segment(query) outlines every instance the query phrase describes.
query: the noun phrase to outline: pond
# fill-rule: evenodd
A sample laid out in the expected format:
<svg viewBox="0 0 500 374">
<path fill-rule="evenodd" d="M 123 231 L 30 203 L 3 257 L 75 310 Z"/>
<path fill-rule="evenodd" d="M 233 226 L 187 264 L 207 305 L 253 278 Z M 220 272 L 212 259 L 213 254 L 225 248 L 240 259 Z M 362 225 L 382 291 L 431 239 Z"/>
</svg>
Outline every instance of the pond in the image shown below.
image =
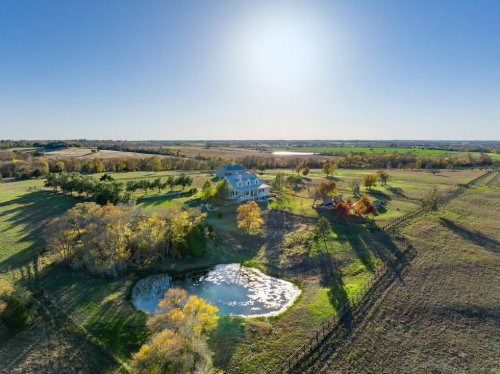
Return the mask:
<svg viewBox="0 0 500 374">
<path fill-rule="evenodd" d="M 308 152 L 290 151 L 273 151 L 272 154 L 276 156 L 308 156 L 317 154 L 318 153 Z"/>
<path fill-rule="evenodd" d="M 149 313 L 155 313 L 159 301 L 170 287 L 184 288 L 189 294 L 198 296 L 219 308 L 218 315 L 226 315 L 248 317 L 257 317 L 277 315 L 289 308 L 300 294 L 300 290 L 292 283 L 266 275 L 256 268 L 244 267 L 239 264 L 221 264 L 206 270 L 189 273 L 174 278 L 167 274 L 153 275 L 138 281 L 132 291 L 132 302 L 136 308 Z"/>
</svg>

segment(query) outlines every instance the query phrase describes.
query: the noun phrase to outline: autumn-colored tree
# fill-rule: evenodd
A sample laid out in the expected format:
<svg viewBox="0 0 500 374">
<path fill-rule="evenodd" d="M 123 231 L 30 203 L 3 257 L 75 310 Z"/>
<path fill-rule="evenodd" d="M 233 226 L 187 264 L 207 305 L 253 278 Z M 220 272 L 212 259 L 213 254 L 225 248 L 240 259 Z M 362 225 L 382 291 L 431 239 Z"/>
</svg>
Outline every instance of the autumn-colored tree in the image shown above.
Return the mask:
<svg viewBox="0 0 500 374">
<path fill-rule="evenodd" d="M 377 185 L 377 179 L 375 175 L 373 175 L 369 174 L 364 177 L 364 179 L 363 183 L 366 189 L 370 190 L 373 187 Z"/>
<path fill-rule="evenodd" d="M 246 203 L 239 206 L 237 210 L 237 224 L 238 228 L 242 229 L 250 234 L 255 234 L 259 233 L 264 222 L 261 214 L 261 210 L 255 201 L 250 201 Z"/>
<path fill-rule="evenodd" d="M 333 160 L 326 160 L 323 164 L 322 170 L 328 178 L 334 171 L 335 169 L 335 164 Z"/>
<path fill-rule="evenodd" d="M 55 172 L 60 172 L 65 171 L 65 163 L 63 161 L 60 161 L 56 162 L 54 169 Z"/>
<path fill-rule="evenodd" d="M 334 195 L 337 191 L 336 187 L 336 183 L 333 181 L 322 181 L 319 186 L 318 186 L 314 192 L 314 199 L 313 206 L 317 200 L 320 199 L 325 200 L 329 197 Z"/>
<path fill-rule="evenodd" d="M 200 228 L 206 214 L 191 217 L 184 211 L 172 210 L 163 214 L 153 213 L 147 214 L 130 206 L 98 205 L 94 203 L 82 203 L 67 211 L 67 213 L 51 221 L 45 231 L 49 251 L 76 270 L 83 269 L 92 273 L 105 275 L 113 277 L 121 276 L 132 263 L 141 264 L 148 264 L 160 259 L 165 260 L 169 254 L 169 248 L 174 248 L 173 253 L 177 256 L 184 254 L 183 250 L 192 247 L 187 239 L 191 239 L 198 244 L 205 239 L 205 231 Z M 194 228 L 196 228 L 196 239 L 189 237 Z"/>
<path fill-rule="evenodd" d="M 214 373 L 210 352 L 207 344 L 205 335 L 217 325 L 217 314 L 218 309 L 197 296 L 188 296 L 184 290 L 171 288 L 165 294 L 159 305 L 157 313 L 150 318 L 147 324 L 152 335 L 149 341 L 140 348 L 139 352 L 133 355 L 133 368 L 136 373 Z"/>
<path fill-rule="evenodd" d="M 336 205 L 335 206 L 335 210 L 341 217 L 346 218 L 348 217 L 351 212 L 353 205 L 353 203 L 351 199 L 346 199 L 348 200 L 343 200 L 337 201 Z"/>
<path fill-rule="evenodd" d="M 168 233 L 172 244 L 172 255 L 179 258 L 182 254 L 182 249 L 186 247 L 187 239 L 193 228 L 203 222 L 207 214 L 201 214 L 194 217 L 190 217 L 186 211 L 172 211 L 171 213 L 172 215 L 170 219 L 170 229 Z"/>
<path fill-rule="evenodd" d="M 375 207 L 370 201 L 368 197 L 364 195 L 358 200 L 354 206 L 355 208 L 356 213 L 361 216 L 371 213 L 375 214 L 377 213 L 377 209 Z"/>
<path fill-rule="evenodd" d="M 384 170 L 381 169 L 377 171 L 377 174 L 383 186 L 387 185 L 388 180 L 389 182 L 390 177 L 388 173 Z"/>
</svg>

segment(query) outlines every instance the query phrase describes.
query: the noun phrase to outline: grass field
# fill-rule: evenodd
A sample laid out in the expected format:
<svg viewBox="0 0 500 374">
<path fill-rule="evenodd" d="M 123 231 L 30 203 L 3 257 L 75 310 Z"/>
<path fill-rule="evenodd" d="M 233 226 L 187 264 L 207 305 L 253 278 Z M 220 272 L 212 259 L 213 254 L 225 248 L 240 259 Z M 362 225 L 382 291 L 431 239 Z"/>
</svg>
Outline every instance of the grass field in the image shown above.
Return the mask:
<svg viewBox="0 0 500 374">
<path fill-rule="evenodd" d="M 470 189 L 434 214 L 424 216 L 412 222 L 403 231 L 419 251 L 417 256 L 403 278 L 381 294 L 374 294 L 375 305 L 359 325 L 349 333 L 349 338 L 330 341 L 313 366 L 304 371 L 313 373 L 384 372 L 494 373 L 498 371 L 498 359 L 500 351 L 500 328 L 498 324 L 500 317 L 500 236 L 498 228 L 500 201 L 500 190 L 489 182 L 498 180 L 498 174 L 476 188 Z"/>
<path fill-rule="evenodd" d="M 468 152 L 451 151 L 440 149 L 407 148 L 401 147 L 354 147 L 295 147 L 288 149 L 294 151 L 299 151 L 335 153 L 339 152 L 346 153 L 356 152 L 361 153 L 372 153 L 377 154 L 392 153 L 396 152 L 401 153 L 409 153 L 418 156 L 424 156 L 428 157 L 439 156 L 466 156 Z M 487 153 L 492 159 L 500 160 L 500 154 L 496 153 Z M 479 152 L 470 152 L 471 157 L 475 158 L 479 158 L 480 154 Z"/>
<path fill-rule="evenodd" d="M 235 230 L 235 205 L 229 205 L 216 212 L 211 212 L 207 220 L 216 228 L 219 237 L 218 244 L 202 257 L 194 260 L 170 261 L 118 280 L 101 279 L 74 272 L 59 266 L 48 266 L 43 271 L 44 286 L 58 304 L 121 359 L 128 360 L 146 338 L 145 314 L 134 309 L 128 299 L 128 292 L 136 279 L 152 272 L 169 271 L 186 271 L 219 263 L 242 262 L 260 267 L 269 273 L 296 282 L 303 290 L 303 294 L 295 306 L 281 316 L 265 319 L 223 318 L 210 340 L 215 363 L 229 373 L 251 373 L 274 368 L 297 347 L 328 317 L 333 315 L 338 307 L 359 289 L 380 264 L 391 259 L 398 244 L 384 232 L 373 232 L 370 225 L 334 225 L 326 249 L 321 242 L 310 239 L 311 224 L 299 218 L 291 219 L 270 215 L 262 236 L 250 238 Z M 48 220 L 62 213 L 79 201 L 70 197 L 32 189 L 44 185 L 42 180 L 0 183 L 0 276 L 12 282 L 33 255 L 45 245 L 40 233 Z M 64 363 L 70 351 L 80 346 L 79 360 L 74 366 L 83 372 L 108 372 L 117 369 L 106 353 L 98 350 L 81 337 L 58 327 L 66 324 L 41 306 L 33 325 L 23 333 L 0 344 L 0 361 L 8 363 L 9 371 L 20 371 L 29 360 L 37 360 L 38 372 L 50 372 L 53 367 L 65 368 Z M 442 172 L 436 176 L 429 173 L 397 170 L 390 172 L 392 179 L 388 187 L 378 187 L 369 194 L 386 202 L 387 212 L 374 218 L 376 224 L 419 206 L 413 199 L 423 196 L 433 184 L 441 191 L 449 190 L 483 173 L 479 171 Z M 147 196 L 137 192 L 138 204 L 145 209 L 161 209 L 173 206 L 180 207 L 188 198 L 175 198 L 165 193 L 149 192 Z M 341 194 L 349 195 L 348 181 L 374 171 L 339 170 L 335 175 Z M 308 199 L 292 196 L 289 205 L 291 210 L 308 215 L 315 214 Z M 169 172 L 151 173 L 150 172 L 112 174 L 118 180 L 165 177 Z M 313 171 L 306 184 L 310 190 L 323 179 L 319 171 Z M 193 174 L 194 186 L 200 188 L 203 182 L 212 176 L 206 174 Z M 267 171 L 262 178 L 271 180 L 275 171 Z M 57 338 L 58 345 L 41 344 Z M 19 352 L 33 352 L 23 358 Z M 497 179 L 492 179 L 489 184 L 497 184 Z M 34 345 L 40 346 L 40 350 L 32 350 Z M 43 355 L 49 350 L 54 351 L 51 355 Z M 50 319 L 42 317 L 48 312 Z"/>
</svg>

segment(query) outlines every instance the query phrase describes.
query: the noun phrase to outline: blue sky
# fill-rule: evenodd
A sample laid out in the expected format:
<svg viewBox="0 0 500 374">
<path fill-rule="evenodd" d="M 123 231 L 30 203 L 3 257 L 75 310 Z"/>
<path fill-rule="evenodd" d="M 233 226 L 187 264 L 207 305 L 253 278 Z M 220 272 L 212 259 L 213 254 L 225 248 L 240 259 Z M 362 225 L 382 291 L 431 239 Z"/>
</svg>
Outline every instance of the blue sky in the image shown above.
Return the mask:
<svg viewBox="0 0 500 374">
<path fill-rule="evenodd" d="M 500 139 L 500 1 L 421 0 L 417 1 L 225 1 L 221 0 L 205 1 L 46 1 L 0 0 L 0 139 L 19 139 L 87 138 L 92 139 Z"/>
</svg>

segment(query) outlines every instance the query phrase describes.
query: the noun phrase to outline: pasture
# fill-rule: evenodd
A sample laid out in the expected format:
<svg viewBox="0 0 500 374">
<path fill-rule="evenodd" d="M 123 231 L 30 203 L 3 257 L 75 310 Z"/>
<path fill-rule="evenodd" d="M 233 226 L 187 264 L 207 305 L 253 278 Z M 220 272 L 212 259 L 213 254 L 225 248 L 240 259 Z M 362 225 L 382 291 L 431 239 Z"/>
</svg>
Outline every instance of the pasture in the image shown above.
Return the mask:
<svg viewBox="0 0 500 374">
<path fill-rule="evenodd" d="M 356 146 L 342 147 L 326 146 L 324 147 L 291 147 L 286 149 L 293 151 L 302 152 L 329 153 L 356 153 L 379 154 L 386 154 L 397 152 L 402 154 L 405 153 L 411 154 L 416 156 L 433 157 L 442 157 L 446 156 L 461 157 L 466 157 L 468 153 L 473 159 L 479 159 L 480 153 L 478 152 L 452 151 L 444 149 L 409 148 L 401 147 L 360 147 Z M 500 154 L 496 153 L 486 153 L 494 160 L 500 160 Z"/>
<path fill-rule="evenodd" d="M 423 216 L 413 221 L 402 230 L 417 249 L 417 255 L 408 271 L 388 288 L 371 296 L 374 304 L 370 311 L 350 333 L 348 339 L 334 339 L 325 343 L 313 363 L 303 371 L 308 373 L 376 372 L 395 372 L 400 371 L 458 373 L 484 373 L 495 372 L 498 368 L 498 355 L 500 348 L 498 323 L 500 302 L 499 256 L 500 238 L 498 227 L 500 202 L 500 191 L 495 184 L 498 179 L 498 173 L 479 185 L 468 190 L 435 213 Z"/>
<path fill-rule="evenodd" d="M 129 300 L 129 290 L 136 280 L 148 274 L 167 271 L 182 272 L 222 263 L 238 262 L 258 267 L 271 274 L 293 281 L 302 288 L 303 294 L 293 307 L 281 316 L 264 319 L 247 319 L 223 317 L 209 340 L 215 353 L 214 363 L 229 373 L 251 373 L 274 368 L 295 349 L 327 318 L 333 315 L 340 306 L 361 287 L 380 264 L 391 260 L 399 248 L 399 242 L 374 226 L 387 222 L 389 218 L 401 215 L 419 206 L 417 201 L 433 186 L 443 193 L 484 173 L 478 170 L 443 171 L 436 175 L 426 172 L 390 170 L 391 180 L 387 187 L 378 186 L 367 193 L 371 196 L 385 202 L 386 212 L 370 218 L 365 224 L 338 223 L 333 225 L 325 246 L 322 240 L 314 240 L 314 226 L 306 217 L 318 215 L 311 207 L 312 201 L 306 192 L 317 186 L 324 177 L 319 170 L 313 170 L 307 180 L 303 196 L 289 196 L 281 208 L 307 216 L 291 218 L 264 209 L 266 223 L 262 235 L 249 237 L 239 232 L 235 225 L 235 206 L 230 204 L 208 215 L 208 221 L 216 229 L 218 241 L 202 258 L 173 260 L 151 266 L 116 280 L 92 277 L 49 263 L 42 270 L 44 287 L 57 304 L 118 357 L 126 362 L 146 339 L 145 314 L 134 309 Z M 2 234 L 0 245 L 0 277 L 29 286 L 29 279 L 21 278 L 21 271 L 45 245 L 41 233 L 46 223 L 82 200 L 41 190 L 44 180 L 0 183 L 0 230 Z M 83 339 L 61 330 L 58 334 L 60 345 L 43 348 L 57 352 L 52 355 L 36 355 L 41 373 L 48 370 L 63 359 L 72 346 L 82 346 L 79 364 L 74 364 L 85 372 L 108 372 L 117 369 L 106 353 L 98 350 Z M 30 346 L 46 340 L 55 333 L 56 323 L 49 323 L 42 313 L 49 313 L 56 322 L 61 318 L 54 316 L 49 309 L 40 307 L 33 325 L 20 335 L 0 343 L 0 360 L 8 363 L 11 370 L 22 370 L 23 361 L 16 360 L 14 347 L 28 351 Z M 180 207 L 193 197 L 178 198 L 165 191 L 136 192 L 137 204 L 146 210 Z M 375 172 L 368 170 L 337 170 L 333 177 L 341 194 L 350 196 L 349 180 Z M 112 174 L 115 179 L 124 181 L 145 178 L 154 179 L 178 172 L 137 172 Z M 186 173 L 194 177 L 193 186 L 199 189 L 205 180 L 214 176 L 206 173 Z M 278 171 L 270 169 L 261 176 L 269 182 Z"/>
</svg>

